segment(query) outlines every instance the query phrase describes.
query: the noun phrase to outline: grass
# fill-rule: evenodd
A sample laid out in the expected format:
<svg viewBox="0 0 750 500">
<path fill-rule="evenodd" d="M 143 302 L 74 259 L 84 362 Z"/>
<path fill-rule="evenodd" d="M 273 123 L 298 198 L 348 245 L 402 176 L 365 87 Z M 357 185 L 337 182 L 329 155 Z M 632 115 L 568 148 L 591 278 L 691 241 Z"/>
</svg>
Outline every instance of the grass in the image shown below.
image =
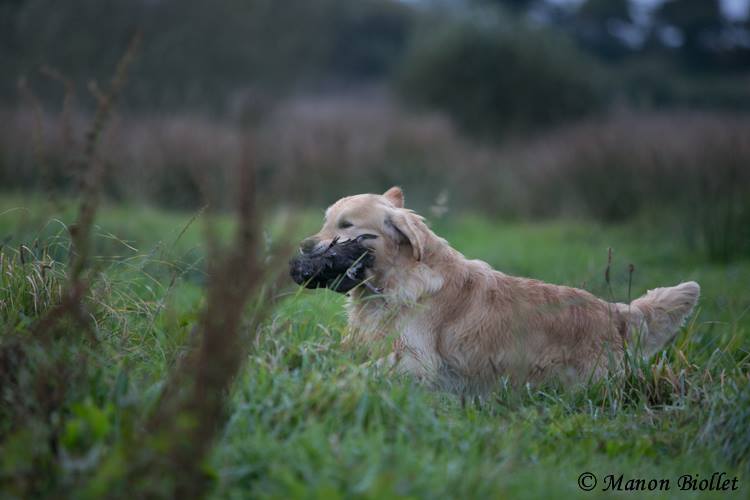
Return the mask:
<svg viewBox="0 0 750 500">
<path fill-rule="evenodd" d="M 627 110 L 564 125 L 543 133 L 495 144 L 473 140 L 457 131 L 443 115 L 406 110 L 381 90 L 326 97 L 309 96 L 286 100 L 249 131 L 230 121 L 189 114 L 141 116 L 124 113 L 101 135 L 99 152 L 107 166 L 102 191 L 113 199 L 146 201 L 166 208 L 189 210 L 200 206 L 205 198 L 229 210 L 235 184 L 232 170 L 241 160 L 243 147 L 257 150 L 260 183 L 267 201 L 284 200 L 304 206 L 317 206 L 350 193 L 380 190 L 397 183 L 406 189 L 410 203 L 472 207 L 492 216 L 549 218 L 580 215 L 606 222 L 621 222 L 643 213 L 673 218 L 671 223 L 683 227 L 679 239 L 702 249 L 715 260 L 725 261 L 750 256 L 750 174 L 750 122 L 748 115 L 692 111 L 650 112 Z M 59 114 L 38 109 L 0 109 L 0 184 L 6 189 L 51 189 L 74 193 L 77 182 L 73 167 L 85 140 L 87 114 L 75 109 Z"/>
<path fill-rule="evenodd" d="M 518 389 L 500 388 L 487 399 L 463 403 L 457 396 L 429 391 L 408 379 L 374 374 L 361 367 L 365 350 L 344 351 L 339 344 L 345 329 L 342 295 L 283 287 L 267 320 L 263 322 L 231 395 L 227 421 L 204 468 L 214 480 L 211 495 L 216 498 L 408 498 L 459 497 L 514 498 L 611 496 L 600 487 L 607 473 L 632 478 L 670 478 L 671 490 L 661 493 L 676 498 L 747 497 L 750 466 L 750 363 L 748 355 L 750 332 L 750 260 L 718 265 L 684 248 L 669 230 L 655 230 L 645 219 L 611 227 L 570 220 L 541 223 L 507 223 L 478 216 L 457 214 L 434 221 L 433 228 L 469 257 L 483 259 L 502 271 L 587 288 L 601 296 L 628 299 L 628 264 L 635 264 L 631 295 L 635 298 L 647 289 L 693 279 L 703 286 L 700 309 L 669 349 L 648 364 L 633 362 L 627 377 L 569 391 L 552 386 Z M 169 213 L 141 206 L 106 205 L 101 208 L 95 230 L 95 276 L 89 302 L 95 340 L 72 334 L 72 327 L 45 349 L 16 362 L 17 384 L 29 390 L 21 395 L 1 388 L 0 427 L 0 487 L 9 496 L 94 496 L 117 488 L 115 450 L 131 435 L 138 432 L 156 403 L 168 372 L 185 353 L 204 302 L 204 213 Z M 49 206 L 39 199 L 8 195 L 0 197 L 0 238 L 4 260 L 0 273 L 0 341 L 28 334 L 29 326 L 56 296 L 41 294 L 65 279 L 67 240 L 63 229 L 73 217 L 70 208 Z M 33 405 L 41 399 L 23 377 L 61 366 L 70 368 L 67 397 L 55 414 L 42 420 Z M 739 492 L 681 492 L 676 479 L 686 473 L 707 478 L 715 471 L 738 477 Z M 319 222 L 319 214 L 305 214 L 295 227 L 295 237 L 313 232 Z M 588 471 L 598 475 L 600 486 L 586 493 L 576 486 L 579 474 Z M 608 247 L 614 252 L 610 287 L 603 281 Z M 233 222 L 219 215 L 210 226 L 227 235 Z M 267 240 L 277 239 L 280 216 L 269 221 Z M 13 421 L 18 405 L 29 405 L 27 421 Z"/>
</svg>

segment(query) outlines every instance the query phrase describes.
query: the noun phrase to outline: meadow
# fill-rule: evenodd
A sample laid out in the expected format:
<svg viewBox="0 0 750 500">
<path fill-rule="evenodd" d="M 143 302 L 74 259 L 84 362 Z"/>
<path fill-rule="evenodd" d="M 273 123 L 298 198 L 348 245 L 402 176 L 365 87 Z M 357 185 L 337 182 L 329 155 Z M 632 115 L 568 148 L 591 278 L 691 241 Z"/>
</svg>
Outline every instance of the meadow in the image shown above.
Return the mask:
<svg viewBox="0 0 750 500">
<path fill-rule="evenodd" d="M 622 224 L 605 224 L 567 217 L 544 222 L 519 222 L 466 213 L 430 217 L 432 227 L 467 256 L 482 259 L 504 272 L 580 287 L 612 300 L 625 301 L 652 288 L 694 279 L 703 286 L 699 309 L 673 345 L 647 362 L 631 360 L 626 375 L 568 390 L 556 386 L 514 387 L 503 381 L 487 398 L 473 399 L 433 391 L 406 378 L 374 372 L 362 364 L 372 355 L 365 347 L 341 348 L 345 328 L 344 297 L 328 291 L 299 290 L 284 275 L 283 264 L 276 278 L 270 277 L 245 308 L 240 330 L 247 354 L 227 396 L 227 408 L 201 467 L 213 498 L 510 498 L 631 496 L 632 492 L 601 491 L 606 475 L 623 476 L 623 490 L 630 478 L 670 479 L 670 490 L 652 494 L 676 498 L 747 498 L 750 458 L 750 260 L 716 261 L 685 244 L 681 227 L 656 226 L 648 213 Z M 69 227 L 76 215 L 71 201 L 7 193 L 0 197 L 0 345 L 3 349 L 0 359 L 0 485 L 4 496 L 134 496 L 167 492 L 185 478 L 161 476 L 137 469 L 141 450 L 158 457 L 167 447 L 149 425 L 174 367 L 187 355 L 201 312 L 211 300 L 206 291 L 211 247 L 231 233 L 232 216 L 198 211 L 166 211 L 142 205 L 106 204 L 100 208 L 93 231 L 85 324 L 64 323 L 61 335 L 45 344 L 29 342 L 15 358 L 12 339 L 28 339 L 45 314 L 61 299 L 68 274 Z M 266 215 L 262 240 L 265 254 L 283 255 L 281 240 L 294 241 L 318 229 L 320 211 L 279 212 Z M 679 491 L 677 480 L 686 474 L 708 479 L 714 471 L 738 478 L 738 491 Z M 600 484 L 591 492 L 580 490 L 577 478 L 586 471 L 595 474 Z M 184 421 L 169 422 L 178 430 Z"/>
<path fill-rule="evenodd" d="M 723 11 L 719 1 L 687 0 L 664 2 L 515 0 L 415 1 L 387 0 L 229 0 L 93 1 L 18 0 L 0 3 L 0 60 L 8 77 L 0 80 L 0 498 L 39 498 L 590 498 L 650 495 L 671 498 L 750 498 L 750 95 L 747 84 L 750 23 Z M 394 184 L 405 188 L 407 203 L 467 257 L 483 259 L 503 272 L 584 288 L 610 301 L 627 302 L 649 289 L 695 279 L 703 287 L 699 307 L 671 344 L 648 360 L 626 358 L 623 372 L 573 387 L 519 384 L 500 376 L 495 390 L 481 397 L 440 392 L 370 365 L 388 346 L 346 345 L 345 297 L 327 290 L 301 290 L 288 278 L 287 261 L 301 238 L 318 230 L 324 205 L 346 194 L 383 191 Z"/>
</svg>

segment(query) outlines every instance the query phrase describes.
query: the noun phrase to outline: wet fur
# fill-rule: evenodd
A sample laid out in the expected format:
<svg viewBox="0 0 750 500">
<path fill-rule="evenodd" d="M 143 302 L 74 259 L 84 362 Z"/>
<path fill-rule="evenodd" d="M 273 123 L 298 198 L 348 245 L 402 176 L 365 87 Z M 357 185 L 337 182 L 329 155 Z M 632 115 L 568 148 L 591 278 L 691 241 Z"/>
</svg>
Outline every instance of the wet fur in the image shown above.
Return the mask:
<svg viewBox="0 0 750 500">
<path fill-rule="evenodd" d="M 403 207 L 403 194 L 399 188 L 393 188 L 383 195 L 356 195 L 339 200 L 327 210 L 325 227 L 314 237 L 321 245 L 336 237 L 352 238 L 362 233 L 374 233 L 379 237 L 369 243 L 375 254 L 375 266 L 367 272 L 369 279 L 384 291 L 382 295 L 375 295 L 362 288 L 352 290 L 347 307 L 350 333 L 347 342 L 373 343 L 392 338 L 393 353 L 377 362 L 381 366 L 411 374 L 432 384 L 462 392 L 484 392 L 505 376 L 514 382 L 533 382 L 554 379 L 567 383 L 596 379 L 611 370 L 619 370 L 626 348 L 642 356 L 650 356 L 672 339 L 697 302 L 701 288 L 694 282 L 654 290 L 628 305 L 606 302 L 583 290 L 508 275 L 492 269 L 486 262 L 467 259 L 429 229 L 421 217 Z M 341 229 L 337 224 L 345 218 L 352 227 Z"/>
</svg>

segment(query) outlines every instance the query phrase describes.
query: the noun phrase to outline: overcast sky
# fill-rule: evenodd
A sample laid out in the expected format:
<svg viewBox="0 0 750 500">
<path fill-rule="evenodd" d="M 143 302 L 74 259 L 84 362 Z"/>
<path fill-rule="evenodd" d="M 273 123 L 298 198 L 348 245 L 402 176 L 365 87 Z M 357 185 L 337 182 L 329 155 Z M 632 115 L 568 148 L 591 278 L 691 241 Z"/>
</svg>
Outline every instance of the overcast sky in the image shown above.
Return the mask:
<svg viewBox="0 0 750 500">
<path fill-rule="evenodd" d="M 750 0 L 721 0 L 723 10 L 728 17 L 735 18 L 741 18 L 747 15 L 750 4 Z M 664 0 L 631 0 L 634 2 L 642 5 L 646 7 L 651 7 L 663 3 Z M 584 0 L 548 0 L 553 3 L 564 4 L 575 4 L 580 3 Z"/>
</svg>

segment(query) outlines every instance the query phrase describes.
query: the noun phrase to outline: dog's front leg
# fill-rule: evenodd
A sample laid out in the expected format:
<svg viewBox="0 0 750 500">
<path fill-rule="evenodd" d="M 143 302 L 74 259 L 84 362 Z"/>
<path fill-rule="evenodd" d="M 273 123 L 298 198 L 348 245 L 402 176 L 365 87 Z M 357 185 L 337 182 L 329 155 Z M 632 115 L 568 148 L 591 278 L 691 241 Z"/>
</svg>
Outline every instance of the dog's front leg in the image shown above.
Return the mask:
<svg viewBox="0 0 750 500">
<path fill-rule="evenodd" d="M 380 372 L 388 372 L 392 371 L 396 369 L 400 361 L 398 356 L 395 352 L 391 352 L 391 353 L 378 359 L 373 362 L 368 363 L 377 371 Z"/>
<path fill-rule="evenodd" d="M 368 368 L 373 368 L 376 372 L 385 373 L 391 372 L 397 370 L 402 359 L 403 354 L 402 343 L 398 337 L 393 342 L 391 352 L 387 355 L 379 358 L 373 361 L 369 361 L 363 365 Z"/>
<path fill-rule="evenodd" d="M 379 373 L 392 373 L 412 376 L 421 381 L 429 379 L 429 370 L 425 367 L 424 363 L 420 362 L 415 352 L 406 345 L 402 338 L 397 338 L 393 343 L 393 349 L 391 353 L 368 363 L 368 368 L 372 368 Z"/>
</svg>

